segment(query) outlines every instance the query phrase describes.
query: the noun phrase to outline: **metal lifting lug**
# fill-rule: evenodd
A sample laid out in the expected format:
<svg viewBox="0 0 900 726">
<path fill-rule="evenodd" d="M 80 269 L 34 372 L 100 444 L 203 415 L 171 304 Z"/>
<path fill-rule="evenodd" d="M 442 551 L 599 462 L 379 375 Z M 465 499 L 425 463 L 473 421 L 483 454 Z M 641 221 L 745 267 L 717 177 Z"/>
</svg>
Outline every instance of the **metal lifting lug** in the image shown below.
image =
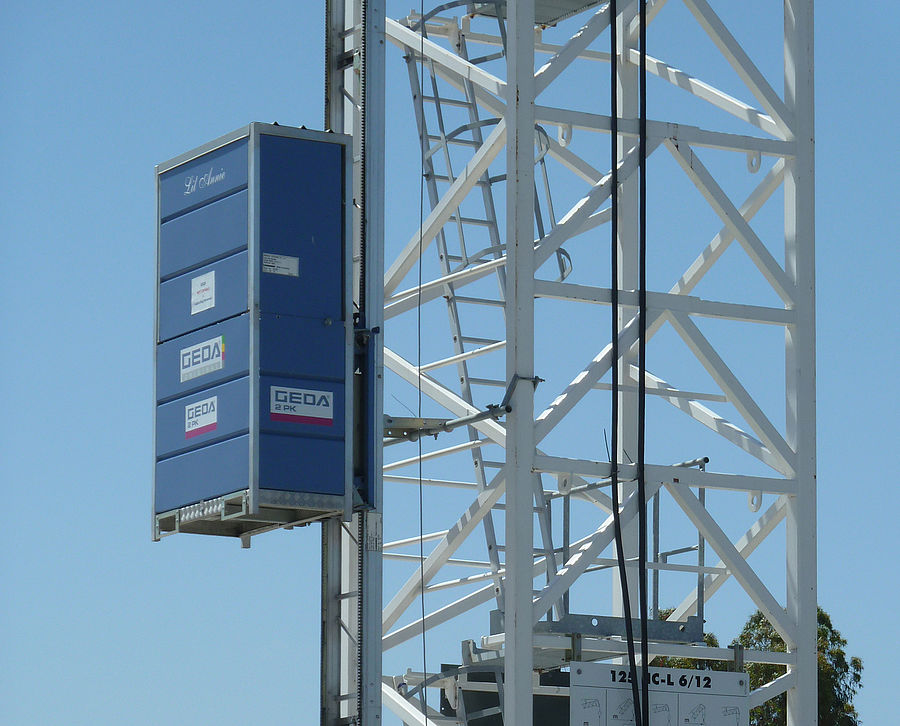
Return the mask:
<svg viewBox="0 0 900 726">
<path fill-rule="evenodd" d="M 367 346 L 372 335 L 376 335 L 380 333 L 380 327 L 377 326 L 370 329 L 358 329 L 354 331 L 356 345 L 363 347 Z"/>
</svg>

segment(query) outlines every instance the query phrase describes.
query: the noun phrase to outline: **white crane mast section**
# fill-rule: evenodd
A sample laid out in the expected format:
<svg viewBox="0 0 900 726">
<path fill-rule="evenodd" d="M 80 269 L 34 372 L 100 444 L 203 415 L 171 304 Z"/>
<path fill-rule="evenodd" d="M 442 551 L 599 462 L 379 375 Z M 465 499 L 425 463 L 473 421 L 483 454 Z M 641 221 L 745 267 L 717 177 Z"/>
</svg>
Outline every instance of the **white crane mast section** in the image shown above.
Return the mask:
<svg viewBox="0 0 900 726">
<path fill-rule="evenodd" d="M 384 503 L 375 514 L 326 526 L 323 570 L 323 724 L 378 721 L 428 725 L 478 723 L 481 718 L 531 726 L 544 698 L 584 695 L 583 724 L 602 705 L 586 675 L 565 684 L 545 677 L 574 661 L 628 668 L 625 643 L 603 623 L 625 615 L 616 562 L 610 492 L 611 457 L 618 461 L 623 547 L 633 617 L 638 618 L 638 508 L 652 506 L 656 530 L 647 569 L 654 573 L 655 595 L 676 605 L 664 624 L 653 611 L 647 637 L 650 656 L 777 664 L 783 674 L 743 696 L 742 709 L 786 695 L 788 726 L 817 724 L 813 0 L 738 5 L 722 0 L 647 0 L 647 91 L 650 111 L 646 126 L 648 280 L 646 320 L 646 501 L 638 501 L 636 485 L 639 319 L 639 0 L 619 0 L 615 18 L 606 2 L 435 3 L 413 11 L 379 0 L 328 0 L 326 125 L 355 137 L 354 195 L 362 204 L 355 246 L 368 289 L 369 324 L 382 325 L 387 414 L 422 396 L 424 415 L 478 420 L 414 444 L 401 438 L 384 450 Z M 787 645 L 785 652 L 712 647 L 668 635 L 697 615 L 715 625 L 758 608 Z M 413 211 L 420 178 L 395 185 L 385 197 L 388 237 L 382 241 L 383 174 L 394 153 L 421 159 L 422 219 Z M 399 123 L 400 104 L 384 117 L 384 91 L 394 83 L 409 85 L 414 132 Z M 738 717 L 729 705 L 696 702 L 683 712 L 691 719 Z M 603 448 L 613 395 L 619 401 L 618 452 Z M 618 238 L 610 240 L 613 166 L 618 176 Z M 611 152 L 610 93 L 618 94 L 618 136 Z M 609 79 L 611 23 L 615 23 L 617 77 Z M 503 416 L 476 418 L 502 399 L 511 409 Z M 619 279 L 610 279 L 610 244 L 618 245 Z M 617 316 L 619 360 L 612 359 L 611 315 Z M 420 485 L 426 501 L 422 533 L 415 515 Z M 619 389 L 609 383 L 615 365 Z"/>
</svg>

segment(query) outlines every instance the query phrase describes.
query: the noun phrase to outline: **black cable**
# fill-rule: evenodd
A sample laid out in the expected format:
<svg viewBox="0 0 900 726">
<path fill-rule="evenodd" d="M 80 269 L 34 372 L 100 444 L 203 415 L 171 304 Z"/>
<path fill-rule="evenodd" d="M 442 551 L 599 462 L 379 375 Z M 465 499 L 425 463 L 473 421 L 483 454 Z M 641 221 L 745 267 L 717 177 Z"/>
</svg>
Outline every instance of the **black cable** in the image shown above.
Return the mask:
<svg viewBox="0 0 900 726">
<path fill-rule="evenodd" d="M 646 332 L 647 310 L 646 287 L 646 266 L 647 246 L 646 223 L 647 192 L 646 183 L 647 113 L 646 70 L 646 0 L 640 0 L 639 44 L 640 48 L 639 93 L 639 155 L 640 173 L 639 180 L 639 320 L 638 383 L 638 442 L 637 463 L 639 522 L 639 586 L 641 641 L 641 687 L 643 724 L 649 724 L 649 659 L 647 635 L 647 527 L 645 465 L 646 393 L 645 377 L 646 367 Z"/>
<path fill-rule="evenodd" d="M 420 0 L 420 11 L 422 19 L 420 29 L 420 65 L 419 78 L 420 82 L 419 95 L 423 107 L 422 111 L 423 137 L 420 148 L 419 229 L 417 279 L 417 377 L 417 417 L 422 418 L 422 293 L 423 273 L 422 264 L 423 246 L 425 158 L 425 147 L 424 126 L 425 122 L 424 105 L 424 43 L 426 31 L 425 23 L 424 0 Z M 419 536 L 420 608 L 422 624 L 421 633 L 423 678 L 428 678 L 427 664 L 426 615 L 425 599 L 424 558 L 424 488 L 423 484 L 422 437 L 420 436 L 417 443 L 418 451 L 418 502 Z M 426 689 L 423 684 L 421 695 L 421 708 L 423 716 L 427 716 L 427 698 Z"/>
<path fill-rule="evenodd" d="M 618 232 L 618 109 L 617 14 L 616 0 L 610 0 L 609 11 L 611 72 L 610 76 L 611 170 L 611 280 L 610 284 L 612 317 L 611 328 L 611 372 L 612 380 L 610 477 L 614 532 L 623 608 L 630 677 L 637 726 L 643 726 L 640 719 L 639 696 L 631 608 L 619 507 L 618 458 L 619 404 L 618 396 L 619 382 L 619 333 L 618 316 L 619 312 L 618 293 L 619 277 Z"/>
</svg>

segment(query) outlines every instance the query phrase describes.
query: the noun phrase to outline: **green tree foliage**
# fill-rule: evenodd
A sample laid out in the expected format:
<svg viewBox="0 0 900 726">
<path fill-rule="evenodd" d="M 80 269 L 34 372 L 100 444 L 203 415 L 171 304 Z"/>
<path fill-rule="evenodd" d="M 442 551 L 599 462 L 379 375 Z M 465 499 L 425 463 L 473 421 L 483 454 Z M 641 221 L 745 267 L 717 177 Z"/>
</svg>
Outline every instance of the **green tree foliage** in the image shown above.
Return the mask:
<svg viewBox="0 0 900 726">
<path fill-rule="evenodd" d="M 847 658 L 845 650 L 847 642 L 833 626 L 830 616 L 820 606 L 817 611 L 818 687 L 818 726 L 860 726 L 861 722 L 852 700 L 862 685 L 862 661 L 856 657 Z M 785 642 L 760 611 L 750 617 L 734 644 L 741 644 L 745 649 L 785 652 Z M 750 726 L 786 726 L 786 696 L 783 694 L 750 711 Z M 689 669 L 716 670 L 728 670 L 731 666 L 730 662 L 699 659 L 658 657 L 652 662 L 652 666 Z M 746 668 L 752 690 L 767 684 L 785 672 L 784 666 L 748 662 Z M 704 642 L 709 647 L 719 647 L 718 637 L 711 633 L 704 633 Z M 660 618 L 667 619 L 674 609 L 661 609 Z"/>
<path fill-rule="evenodd" d="M 852 701 L 858 690 L 862 687 L 861 678 L 863 668 L 861 660 L 856 657 L 847 658 L 845 651 L 847 642 L 833 626 L 829 615 L 819 606 L 817 613 L 818 687 L 818 726 L 858 726 L 861 722 Z M 736 641 L 746 648 L 785 652 L 786 647 L 783 640 L 760 611 L 756 611 L 748 621 Z M 751 711 L 750 726 L 783 726 L 786 722 L 786 698 L 784 694 Z M 784 667 L 770 664 L 751 663 L 746 666 L 752 690 L 773 680 L 784 673 Z"/>
<path fill-rule="evenodd" d="M 655 667 L 725 671 L 729 670 L 729 663 L 725 661 L 700 659 L 676 658 L 659 656 L 650 663 Z M 704 634 L 704 644 L 708 647 L 719 647 L 719 642 L 715 634 L 708 632 Z M 674 608 L 661 608 L 659 614 L 660 619 L 665 620 L 674 612 Z"/>
</svg>

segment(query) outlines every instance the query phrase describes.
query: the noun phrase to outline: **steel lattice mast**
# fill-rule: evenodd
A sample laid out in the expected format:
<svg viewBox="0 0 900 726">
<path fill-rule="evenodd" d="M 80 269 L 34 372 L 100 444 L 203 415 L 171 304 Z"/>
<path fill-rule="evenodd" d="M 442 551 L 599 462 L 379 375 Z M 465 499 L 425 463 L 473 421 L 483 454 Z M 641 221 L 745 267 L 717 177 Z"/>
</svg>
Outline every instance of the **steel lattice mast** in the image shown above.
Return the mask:
<svg viewBox="0 0 900 726">
<path fill-rule="evenodd" d="M 534 25 L 557 20 L 565 3 L 517 2 L 497 19 L 496 4 L 447 3 L 437 12 L 385 20 L 383 2 L 328 2 L 326 124 L 356 139 L 355 195 L 367 222 L 356 224 L 362 272 L 384 269 L 383 287 L 372 272 L 363 291 L 369 330 L 383 322 L 372 310 L 384 304 L 386 385 L 416 389 L 447 418 L 470 421 L 431 442 L 420 458 L 409 429 L 398 428 L 385 457 L 385 536 L 381 553 L 380 511 L 349 524 L 325 524 L 323 570 L 323 714 L 328 725 L 359 715 L 370 724 L 379 702 L 407 723 L 465 723 L 464 707 L 451 718 L 406 697 L 424 682 L 453 690 L 453 674 L 428 679 L 445 662 L 459 662 L 459 651 L 435 653 L 424 674 L 415 639 L 438 629 L 463 644 L 462 669 L 493 668 L 506 672 L 500 706 L 506 723 L 531 724 L 532 669 L 552 669 L 569 660 L 621 659 L 625 644 L 591 620 L 624 614 L 616 577 L 601 585 L 597 578 L 614 564 L 608 458 L 597 445 L 587 448 L 578 433 L 607 415 L 609 395 L 620 397 L 619 451 L 626 558 L 637 556 L 637 495 L 633 486 L 637 395 L 637 2 L 620 1 L 614 21 L 606 4 L 572 3 L 572 14 L 546 43 Z M 661 259 L 648 294 L 647 340 L 651 352 L 644 380 L 649 421 L 672 427 L 662 404 L 679 416 L 678 441 L 690 441 L 682 456 L 663 460 L 667 446 L 647 449 L 647 500 L 664 513 L 660 535 L 690 544 L 697 563 L 674 563 L 656 546 L 649 568 L 661 578 L 689 576 L 670 623 L 713 612 L 730 588 L 763 613 L 788 645 L 787 653 L 747 651 L 744 661 L 783 664 L 787 672 L 749 697 L 753 706 L 786 692 L 791 726 L 816 724 L 816 591 L 813 11 L 812 0 L 783 0 L 783 93 L 771 73 L 772 60 L 746 50 L 729 15 L 773 12 L 773 3 L 733 12 L 708 0 L 650 0 L 646 14 L 654 37 L 683 32 L 677 21 L 689 17 L 741 83 L 738 91 L 720 88 L 721 74 L 682 71 L 661 52 L 646 59 L 656 89 L 668 85 L 708 111 L 693 125 L 655 104 L 647 124 L 648 175 L 665 162 L 679 186 L 705 208 L 678 237 L 691 252 L 687 265 Z M 610 115 L 586 110 L 579 95 L 610 59 L 603 40 L 612 20 L 618 28 L 619 188 L 619 361 L 611 361 L 611 342 L 592 329 L 590 352 L 576 369 L 540 370 L 549 348 L 565 361 L 584 348 L 540 327 L 540 306 L 553 303 L 563 320 L 584 321 L 583 309 L 610 311 L 610 281 L 583 273 L 598 248 L 609 249 L 610 159 L 595 151 L 608 146 Z M 385 41 L 389 66 L 406 63 L 418 136 L 405 147 L 422 151 L 427 204 L 422 224 L 387 199 L 388 215 L 406 215 L 405 239 L 382 242 L 379 201 L 383 194 Z M 425 535 L 425 561 L 410 553 L 419 533 L 392 515 L 391 501 L 406 509 L 422 463 L 422 484 L 435 491 L 443 524 Z M 651 655 L 731 661 L 732 650 L 676 642 L 658 629 L 648 637 Z M 421 364 L 408 352 L 419 314 L 448 326 L 448 350 L 428 345 Z M 741 338 L 750 330 L 784 330 L 783 343 L 760 352 L 760 374 L 742 364 Z M 709 284 L 727 263 L 758 276 L 759 283 L 733 277 L 730 284 Z M 737 185 L 723 169 L 722 157 L 747 159 L 748 176 Z M 595 604 L 585 622 L 574 602 L 602 592 L 609 610 Z M 784 573 L 751 556 L 756 550 L 781 553 Z M 376 648 L 382 561 L 386 572 L 380 648 Z M 478 416 L 502 398 L 512 407 L 507 416 Z M 606 377 L 614 364 L 620 371 L 621 389 L 610 393 Z M 581 191 L 560 203 L 549 182 Z M 672 365 L 686 351 L 699 373 Z M 637 600 L 636 567 L 628 568 L 633 607 Z M 424 585 L 429 607 L 423 620 L 416 606 Z M 487 625 L 491 608 L 503 614 L 497 628 Z M 710 466 L 696 457 L 716 448 Z M 664 216 L 651 202 L 647 216 Z M 771 216 L 784 220 L 774 233 Z"/>
</svg>

